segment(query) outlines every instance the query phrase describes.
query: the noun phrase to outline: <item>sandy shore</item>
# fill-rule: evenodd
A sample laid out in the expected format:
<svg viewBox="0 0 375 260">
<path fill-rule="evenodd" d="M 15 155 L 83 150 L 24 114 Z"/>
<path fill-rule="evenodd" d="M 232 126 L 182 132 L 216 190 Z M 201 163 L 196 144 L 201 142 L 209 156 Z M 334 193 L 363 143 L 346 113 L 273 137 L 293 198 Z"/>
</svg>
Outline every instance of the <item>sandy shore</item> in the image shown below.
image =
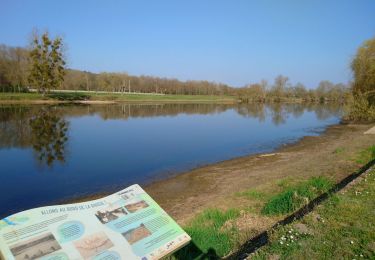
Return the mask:
<svg viewBox="0 0 375 260">
<path fill-rule="evenodd" d="M 367 130 L 364 134 L 373 135 L 375 135 L 375 126 Z"/>
<path fill-rule="evenodd" d="M 248 156 L 221 162 L 196 169 L 146 186 L 145 190 L 171 215 L 181 224 L 185 223 L 191 218 L 206 208 L 214 207 L 223 209 L 232 208 L 237 206 L 241 207 L 243 202 L 234 193 L 253 188 L 261 187 L 266 190 L 271 188 L 275 181 L 285 178 L 292 178 L 301 179 L 324 175 L 339 180 L 356 170 L 359 166 L 354 159 L 357 153 L 375 143 L 375 136 L 362 134 L 372 126 L 368 125 L 336 125 L 329 127 L 321 136 L 308 136 L 303 138 L 295 144 L 281 148 L 272 154 Z"/>
</svg>

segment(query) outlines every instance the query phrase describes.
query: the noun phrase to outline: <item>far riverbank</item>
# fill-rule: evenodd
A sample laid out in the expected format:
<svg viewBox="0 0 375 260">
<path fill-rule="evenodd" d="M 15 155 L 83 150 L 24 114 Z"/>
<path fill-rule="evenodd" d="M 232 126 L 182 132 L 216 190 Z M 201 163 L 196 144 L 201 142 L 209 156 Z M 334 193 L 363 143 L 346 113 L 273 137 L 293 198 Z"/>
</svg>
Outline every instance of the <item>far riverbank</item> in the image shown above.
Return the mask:
<svg viewBox="0 0 375 260">
<path fill-rule="evenodd" d="M 158 95 L 151 93 L 98 93 L 92 92 L 88 93 L 82 92 L 53 92 L 44 96 L 39 93 L 0 93 L 0 104 L 49 104 L 72 103 L 95 104 L 108 104 L 120 102 L 138 103 L 140 102 L 151 103 L 155 102 L 172 103 L 204 103 L 208 102 L 223 103 L 236 103 L 237 99 L 232 96 L 199 95 Z"/>
</svg>

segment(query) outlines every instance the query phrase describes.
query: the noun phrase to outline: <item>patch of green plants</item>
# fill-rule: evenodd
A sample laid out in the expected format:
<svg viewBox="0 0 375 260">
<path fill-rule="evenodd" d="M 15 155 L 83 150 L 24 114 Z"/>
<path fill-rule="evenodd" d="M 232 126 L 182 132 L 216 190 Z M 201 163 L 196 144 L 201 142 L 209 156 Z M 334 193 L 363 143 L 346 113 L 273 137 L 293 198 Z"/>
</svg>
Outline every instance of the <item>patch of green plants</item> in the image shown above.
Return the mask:
<svg viewBox="0 0 375 260">
<path fill-rule="evenodd" d="M 0 92 L 0 100 L 38 100 L 43 99 L 43 97 L 41 94 L 37 93 L 16 93 L 6 92 L 4 93 Z"/>
<path fill-rule="evenodd" d="M 360 164 L 365 164 L 369 162 L 370 161 L 375 159 L 375 145 L 373 145 L 360 152 L 356 159 L 356 162 Z"/>
<path fill-rule="evenodd" d="M 70 92 L 72 93 L 54 92 L 56 93 L 51 93 L 47 95 L 50 98 L 56 99 L 62 101 L 74 101 L 89 100 L 90 98 L 90 96 L 86 94 L 80 93 L 76 93 Z"/>
<path fill-rule="evenodd" d="M 346 150 L 344 148 L 340 147 L 339 147 L 335 149 L 334 152 L 336 154 L 340 154 L 344 152 Z"/>
<path fill-rule="evenodd" d="M 261 212 L 262 214 L 267 215 L 275 215 L 286 214 L 295 211 L 303 205 L 307 203 L 321 194 L 329 190 L 332 186 L 332 182 L 324 177 L 314 177 L 306 181 L 302 182 L 297 185 L 286 188 L 284 191 L 271 197 L 265 204 Z"/>
<path fill-rule="evenodd" d="M 249 199 L 261 199 L 265 197 L 267 195 L 254 189 L 250 189 L 242 192 L 238 192 L 234 195 L 241 197 L 245 197 Z"/>
<path fill-rule="evenodd" d="M 294 179 L 290 177 L 285 177 L 287 178 L 284 178 L 278 181 L 277 182 L 278 187 L 282 188 L 286 188 L 292 186 L 295 181 Z"/>
<path fill-rule="evenodd" d="M 192 242 L 187 246 L 178 252 L 178 256 L 175 258 L 182 259 L 193 259 L 192 255 L 200 255 L 200 257 L 209 255 L 211 257 L 220 256 L 224 256 L 230 252 L 234 247 L 236 243 L 236 239 L 239 235 L 238 231 L 234 226 L 229 224 L 230 221 L 237 219 L 240 215 L 239 209 L 230 209 L 226 211 L 222 211 L 218 209 L 208 209 L 193 219 L 193 221 L 183 228 L 192 238 Z"/>
</svg>

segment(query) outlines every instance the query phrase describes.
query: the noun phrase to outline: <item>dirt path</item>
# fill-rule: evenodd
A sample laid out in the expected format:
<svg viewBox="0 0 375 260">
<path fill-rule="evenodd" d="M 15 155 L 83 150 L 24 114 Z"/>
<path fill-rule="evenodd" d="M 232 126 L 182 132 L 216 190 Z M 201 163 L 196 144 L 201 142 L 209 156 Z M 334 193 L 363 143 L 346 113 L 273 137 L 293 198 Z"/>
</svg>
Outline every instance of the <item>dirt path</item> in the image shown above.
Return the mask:
<svg viewBox="0 0 375 260">
<path fill-rule="evenodd" d="M 233 194 L 250 188 L 263 187 L 267 190 L 267 184 L 287 177 L 299 179 L 322 175 L 329 176 L 338 180 L 353 172 L 359 166 L 354 159 L 357 153 L 375 143 L 375 136 L 362 134 L 372 126 L 368 125 L 337 125 L 331 127 L 322 135 L 315 137 L 306 137 L 297 143 L 278 150 L 275 154 L 251 156 L 230 160 L 196 169 L 174 177 L 148 185 L 145 189 L 159 204 L 181 224 L 185 222 L 206 208 L 212 207 L 225 208 L 240 206 L 241 201 L 234 198 Z"/>
</svg>

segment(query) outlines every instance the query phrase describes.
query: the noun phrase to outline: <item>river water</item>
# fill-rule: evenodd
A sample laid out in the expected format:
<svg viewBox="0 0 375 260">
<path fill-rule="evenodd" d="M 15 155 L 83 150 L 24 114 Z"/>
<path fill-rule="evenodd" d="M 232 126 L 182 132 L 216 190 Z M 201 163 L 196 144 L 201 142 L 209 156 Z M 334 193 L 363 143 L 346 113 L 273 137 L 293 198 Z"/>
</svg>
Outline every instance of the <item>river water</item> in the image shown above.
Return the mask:
<svg viewBox="0 0 375 260">
<path fill-rule="evenodd" d="M 76 197 L 105 192 L 113 192 L 135 183 L 144 185 L 199 166 L 250 154 L 269 152 L 283 145 L 294 142 L 304 136 L 320 134 L 327 126 L 338 123 L 342 114 L 342 107 L 334 104 L 311 104 L 307 105 L 297 104 L 234 104 L 113 104 L 109 105 L 0 105 L 0 218 L 25 209 L 53 204 Z"/>
</svg>

